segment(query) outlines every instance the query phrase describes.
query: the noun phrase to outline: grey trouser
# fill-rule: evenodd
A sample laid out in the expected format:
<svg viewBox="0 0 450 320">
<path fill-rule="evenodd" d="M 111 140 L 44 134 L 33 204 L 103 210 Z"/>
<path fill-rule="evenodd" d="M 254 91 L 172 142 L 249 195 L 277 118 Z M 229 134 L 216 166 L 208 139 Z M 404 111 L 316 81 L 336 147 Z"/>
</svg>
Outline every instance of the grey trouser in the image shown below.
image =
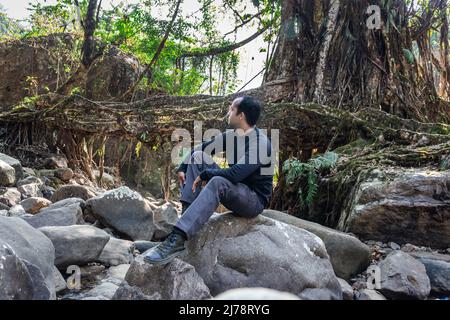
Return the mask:
<svg viewBox="0 0 450 320">
<path fill-rule="evenodd" d="M 227 209 L 232 211 L 234 215 L 242 217 L 253 218 L 260 214 L 264 209 L 264 205 L 253 190 L 243 183 L 232 183 L 228 179 L 218 176 L 211 178 L 202 190 L 201 183 L 198 184 L 195 193 L 192 192 L 192 186 L 194 181 L 205 168 L 220 168 L 210 156 L 201 151 L 197 151 L 192 154 L 190 161 L 187 167 L 185 183 L 181 189 L 181 196 L 180 200 L 190 204 L 176 224 L 177 227 L 185 232 L 189 239 L 195 235 L 215 211 L 221 202 Z"/>
</svg>

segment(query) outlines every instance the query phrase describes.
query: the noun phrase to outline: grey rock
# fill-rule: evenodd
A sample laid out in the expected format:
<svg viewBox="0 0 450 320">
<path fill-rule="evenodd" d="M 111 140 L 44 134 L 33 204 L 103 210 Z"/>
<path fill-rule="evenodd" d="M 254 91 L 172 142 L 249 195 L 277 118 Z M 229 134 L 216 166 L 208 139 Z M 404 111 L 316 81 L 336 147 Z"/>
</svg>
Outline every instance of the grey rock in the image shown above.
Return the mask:
<svg viewBox="0 0 450 320">
<path fill-rule="evenodd" d="M 56 202 L 69 198 L 80 198 L 84 200 L 88 200 L 88 199 L 93 197 L 97 195 L 96 194 L 95 191 L 91 188 L 86 186 L 78 185 L 65 185 L 56 190 L 56 191 L 53 195 L 51 200 L 53 201 L 51 202 Z"/>
<path fill-rule="evenodd" d="M 115 187 L 115 180 L 113 176 L 105 172 L 103 172 L 101 180 L 101 185 L 109 189 Z M 94 176 L 99 182 L 100 174 L 99 170 L 94 170 L 93 172 L 94 174 Z"/>
<path fill-rule="evenodd" d="M 123 240 L 110 237 L 110 239 L 102 251 L 97 261 L 106 266 L 115 266 L 123 264 L 130 264 L 133 259 L 134 245 L 132 241 Z"/>
<path fill-rule="evenodd" d="M 45 168 L 49 169 L 66 168 L 68 165 L 67 159 L 62 155 L 52 155 L 44 160 L 44 167 L 47 167 Z"/>
<path fill-rule="evenodd" d="M 447 248 L 450 240 L 450 204 L 448 200 L 450 196 L 450 171 L 435 171 L 424 169 L 387 168 L 367 178 L 355 185 L 349 196 L 352 200 L 348 206 L 343 210 L 338 223 L 338 229 L 356 234 L 360 239 L 381 241 L 385 243 L 392 241 L 400 245 L 407 243 L 441 249 Z"/>
<path fill-rule="evenodd" d="M 35 183 L 36 184 L 41 185 L 43 184 L 42 180 L 35 176 L 29 176 L 23 179 L 18 181 L 16 185 L 19 187 L 24 185 L 29 184 Z"/>
<path fill-rule="evenodd" d="M 27 267 L 23 261 L 17 256 L 12 248 L 2 240 L 0 240 L 0 300 L 29 300 L 33 298 L 33 283 Z"/>
<path fill-rule="evenodd" d="M 356 238 L 350 235 L 321 225 L 316 223 L 297 218 L 282 212 L 273 210 L 264 210 L 262 214 L 267 217 L 286 223 L 311 232 L 320 238 L 324 243 L 334 270 L 337 276 L 347 280 L 352 276 L 364 271 L 370 263 L 371 256 L 371 252 L 369 247 Z"/>
<path fill-rule="evenodd" d="M 399 245 L 394 242 L 389 242 L 388 245 L 391 249 L 395 250 L 399 250 L 401 249 L 400 245 Z"/>
<path fill-rule="evenodd" d="M 10 186 L 14 184 L 16 179 L 15 170 L 14 168 L 5 162 L 1 160 L 0 161 L 0 186 Z"/>
<path fill-rule="evenodd" d="M 94 261 L 98 258 L 109 239 L 111 237 L 100 229 L 86 225 L 74 225 L 72 226 L 55 226 L 45 227 L 38 229 L 42 232 L 52 241 L 55 248 L 55 264 L 59 269 L 70 265 L 83 265 Z"/>
<path fill-rule="evenodd" d="M 125 280 L 126 275 L 130 267 L 130 264 L 120 264 L 122 265 L 113 266 L 108 269 L 107 273 L 109 277 L 118 280 L 120 283 Z"/>
<path fill-rule="evenodd" d="M 37 230 L 21 219 L 16 217 L 0 217 L 0 240 L 8 244 L 14 251 L 17 256 L 23 261 L 27 268 L 33 282 L 33 299 L 54 299 L 56 295 L 53 272 L 53 268 L 55 257 L 55 249 L 51 241 L 41 232 Z"/>
<path fill-rule="evenodd" d="M 196 270 L 203 279 L 213 295 L 232 289 L 240 287 L 263 287 L 292 293 L 298 296 L 304 289 L 321 289 L 328 290 L 332 298 L 338 300 L 342 299 L 342 291 L 334 272 L 323 242 L 320 238 L 305 230 L 260 215 L 253 219 L 235 217 L 229 214 L 214 214 L 207 222 L 200 232 L 187 243 L 188 255 L 182 259 L 194 266 Z"/>
<path fill-rule="evenodd" d="M 52 202 L 44 198 L 35 197 L 31 197 L 23 200 L 19 203 L 24 209 L 27 213 L 34 214 L 35 214 L 41 210 L 41 209 L 46 207 L 50 205 L 51 203 Z"/>
<path fill-rule="evenodd" d="M 110 282 L 104 282 L 97 286 L 87 292 L 87 295 L 91 297 L 96 297 L 100 299 L 101 300 L 111 300 L 119 286 Z"/>
<path fill-rule="evenodd" d="M 384 296 L 377 291 L 376 290 L 368 289 L 363 289 L 358 291 L 357 291 L 355 295 L 355 300 L 387 300 Z"/>
<path fill-rule="evenodd" d="M 424 264 L 428 276 L 430 280 L 431 288 L 432 293 L 436 294 L 440 294 L 450 296 L 450 255 L 433 253 L 421 252 L 415 252 L 410 254 Z"/>
<path fill-rule="evenodd" d="M 136 240 L 138 241 L 134 241 L 134 245 L 136 250 L 140 253 L 142 253 L 154 247 L 159 244 L 160 244 L 160 242 L 152 241 L 140 240 Z"/>
<path fill-rule="evenodd" d="M 0 186 L 0 203 L 1 203 L 9 207 L 11 207 L 17 204 L 21 201 L 21 193 L 16 189 L 18 188 L 1 188 Z"/>
<path fill-rule="evenodd" d="M 346 281 L 344 279 L 338 278 L 339 283 L 340 283 L 343 294 L 343 300 L 353 300 L 354 296 L 354 294 L 352 286 Z"/>
<path fill-rule="evenodd" d="M 154 221 L 153 212 L 150 208 L 146 200 L 138 193 L 129 189 L 128 187 L 121 187 L 106 192 L 90 199 L 86 203 L 88 212 L 89 211 L 105 225 L 113 228 L 134 240 L 152 240 L 156 227 Z"/>
<path fill-rule="evenodd" d="M 60 271 L 55 266 L 53 269 L 54 274 L 55 288 L 56 293 L 59 293 L 67 289 L 67 285 L 66 281 Z"/>
<path fill-rule="evenodd" d="M 65 182 L 67 182 L 72 178 L 74 174 L 72 170 L 69 168 L 59 168 L 54 171 L 55 178 L 56 177 Z"/>
<path fill-rule="evenodd" d="M 282 292 L 277 290 L 265 288 L 258 288 L 242 288 L 232 289 L 222 293 L 213 298 L 216 300 L 301 300 L 297 296 L 288 292 Z"/>
<path fill-rule="evenodd" d="M 137 257 L 132 263 L 126 275 L 125 280 L 129 286 L 139 288 L 142 293 L 149 296 L 155 293 L 159 293 L 164 300 L 198 300 L 211 298 L 209 290 L 202 279 L 195 270 L 194 267 L 176 258 L 168 264 L 161 266 L 152 265 L 147 263 L 143 260 L 143 255 Z"/>
<path fill-rule="evenodd" d="M 23 169 L 21 164 L 20 161 L 14 158 L 2 153 L 0 153 L 0 160 L 5 162 L 10 166 L 14 168 L 16 177 L 16 181 L 22 179 L 23 175 Z"/>
<path fill-rule="evenodd" d="M 83 213 L 79 204 L 80 203 L 72 203 L 71 205 L 63 206 L 51 206 L 44 209 L 35 215 L 30 217 L 21 217 L 31 225 L 36 228 L 51 226 L 63 226 L 80 225 L 85 224 L 83 217 Z"/>
<path fill-rule="evenodd" d="M 41 185 L 40 188 L 41 194 L 42 192 L 43 197 L 49 200 L 51 200 L 53 196 L 56 191 L 56 189 L 50 186 L 45 185 Z"/>
<path fill-rule="evenodd" d="M 34 169 L 27 167 L 23 167 L 23 173 L 24 178 L 26 178 L 30 176 L 36 176 L 36 173 Z"/>
<path fill-rule="evenodd" d="M 10 207 L 0 202 L 0 210 L 4 210 L 9 211 Z"/>
<path fill-rule="evenodd" d="M 79 208 L 80 207 L 83 211 L 85 207 L 85 202 L 83 199 L 79 198 L 67 198 L 54 203 L 53 203 L 47 207 L 41 210 L 43 212 L 47 210 L 52 210 L 61 208 L 66 207 L 72 206 L 74 204 L 78 204 Z"/>
<path fill-rule="evenodd" d="M 40 189 L 40 185 L 36 183 L 29 183 L 31 184 L 26 184 L 19 187 L 16 189 L 22 194 L 22 198 L 24 199 L 34 197 L 43 197 L 43 195 Z"/>
<path fill-rule="evenodd" d="M 160 294 L 156 292 L 149 295 L 144 294 L 140 288 L 133 286 L 133 287 L 129 285 L 125 280 L 116 291 L 113 297 L 112 296 L 112 300 L 134 300 L 132 301 L 139 300 L 161 300 L 162 298 Z"/>
<path fill-rule="evenodd" d="M 305 289 L 298 295 L 301 300 L 334 300 L 335 298 L 332 293 L 328 290 L 324 289 L 312 288 L 309 288 Z"/>
<path fill-rule="evenodd" d="M 4 217 L 8 216 L 8 210 L 0 210 L 0 216 L 6 216 Z"/>
<path fill-rule="evenodd" d="M 18 204 L 10 208 L 10 209 L 8 212 L 8 216 L 13 217 L 22 217 L 26 215 L 27 214 L 25 210 L 22 206 L 23 205 Z"/>
<path fill-rule="evenodd" d="M 425 267 L 423 264 L 408 254 L 401 251 L 394 251 L 385 258 L 379 265 L 381 273 L 381 285 L 380 292 L 389 299 L 424 299 L 430 294 L 430 281 L 427 275 Z"/>
<path fill-rule="evenodd" d="M 179 219 L 177 211 L 171 203 L 167 202 L 153 209 L 154 215 L 154 221 L 157 228 L 156 229 L 154 235 L 154 239 L 159 240 L 164 239 L 172 230 L 174 226 Z"/>
</svg>

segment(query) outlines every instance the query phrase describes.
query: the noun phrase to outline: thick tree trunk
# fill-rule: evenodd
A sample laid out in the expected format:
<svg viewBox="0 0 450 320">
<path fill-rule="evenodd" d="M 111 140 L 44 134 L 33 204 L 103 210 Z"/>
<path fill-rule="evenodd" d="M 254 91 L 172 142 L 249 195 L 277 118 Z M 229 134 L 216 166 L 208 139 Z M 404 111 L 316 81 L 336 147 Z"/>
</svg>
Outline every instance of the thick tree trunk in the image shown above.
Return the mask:
<svg viewBox="0 0 450 320">
<path fill-rule="evenodd" d="M 394 0 L 389 8 L 384 6 L 381 0 L 370 1 L 328 0 L 288 0 L 282 2 L 282 25 L 280 29 L 279 40 L 270 68 L 266 75 L 265 83 L 272 85 L 273 91 L 279 92 L 279 100 L 300 102 L 301 103 L 315 101 L 328 105 L 355 111 L 361 108 L 369 107 L 383 110 L 401 117 L 429 121 L 438 120 L 443 121 L 448 120 L 449 105 L 439 99 L 434 84 L 432 67 L 421 69 L 420 61 L 411 61 L 414 41 L 421 47 L 421 43 L 426 37 L 410 34 L 414 30 L 409 24 L 411 18 L 404 0 Z M 379 29 L 369 29 L 367 22 L 370 16 L 366 13 L 369 6 L 375 4 L 381 8 L 381 24 Z M 437 0 L 430 4 L 431 10 L 437 10 L 442 4 Z M 430 53 L 428 47 L 420 51 L 421 56 Z M 431 65 L 431 59 L 424 59 Z"/>
</svg>

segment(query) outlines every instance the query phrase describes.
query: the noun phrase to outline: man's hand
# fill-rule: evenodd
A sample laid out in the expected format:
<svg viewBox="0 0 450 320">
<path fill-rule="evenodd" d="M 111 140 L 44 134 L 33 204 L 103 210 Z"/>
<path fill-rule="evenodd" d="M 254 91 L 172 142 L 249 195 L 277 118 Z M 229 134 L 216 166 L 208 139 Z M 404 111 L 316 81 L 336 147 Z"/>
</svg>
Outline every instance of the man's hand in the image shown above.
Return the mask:
<svg viewBox="0 0 450 320">
<path fill-rule="evenodd" d="M 185 173 L 183 171 L 179 171 L 178 174 L 179 181 L 180 187 L 183 187 L 183 185 L 185 182 Z"/>
<path fill-rule="evenodd" d="M 195 193 L 195 189 L 196 191 L 197 185 L 201 182 L 202 182 L 202 186 L 203 188 L 206 184 L 206 181 L 201 180 L 200 176 L 198 176 L 194 182 L 192 188 L 192 192 Z"/>
</svg>

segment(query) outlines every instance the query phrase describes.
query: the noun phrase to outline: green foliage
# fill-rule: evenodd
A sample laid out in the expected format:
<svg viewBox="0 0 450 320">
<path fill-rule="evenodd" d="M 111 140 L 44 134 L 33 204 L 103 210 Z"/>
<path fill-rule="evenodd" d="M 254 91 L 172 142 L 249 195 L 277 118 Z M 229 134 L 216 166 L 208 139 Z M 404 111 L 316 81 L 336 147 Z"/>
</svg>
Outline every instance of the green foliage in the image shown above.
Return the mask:
<svg viewBox="0 0 450 320">
<path fill-rule="evenodd" d="M 323 155 L 310 159 L 307 163 L 303 163 L 296 158 L 285 161 L 283 165 L 283 171 L 286 175 L 286 182 L 291 185 L 297 182 L 300 186 L 298 192 L 299 201 L 301 208 L 305 208 L 307 206 L 311 206 L 317 193 L 318 187 L 318 175 L 321 170 L 331 169 L 337 162 L 338 158 L 338 154 L 332 152 L 328 152 Z"/>
<path fill-rule="evenodd" d="M 19 23 L 19 22 L 13 19 L 9 18 L 6 14 L 4 9 L 2 5 L 0 3 L 0 40 L 15 38 L 19 37 L 22 32 L 23 32 L 23 28 Z"/>
<path fill-rule="evenodd" d="M 257 27 L 275 26 L 263 35 L 264 41 L 273 43 L 277 30 L 276 23 L 280 23 L 280 0 L 223 0 L 219 1 L 205 0 L 197 0 L 200 9 L 186 14 L 184 6 L 176 19 L 164 47 L 151 71 L 151 79 L 146 75 L 138 85 L 139 89 L 145 90 L 163 91 L 172 95 L 190 95 L 204 93 L 223 95 L 234 92 L 241 83 L 237 76 L 237 70 L 239 63 L 239 56 L 236 50 L 212 56 L 179 58 L 185 52 L 203 52 L 237 42 L 237 36 L 244 28 L 239 26 L 245 21 L 249 21 L 247 26 Z M 145 0 L 131 3 L 125 1 L 117 2 L 109 8 L 105 3 L 99 13 L 99 20 L 94 35 L 105 46 L 113 45 L 137 57 L 144 66 L 152 61 L 172 18 L 175 0 Z M 19 36 L 27 38 L 58 33 L 71 33 L 77 41 L 82 41 L 83 37 L 82 23 L 86 14 L 89 0 L 78 0 L 79 7 L 75 4 L 75 0 L 57 0 L 51 4 L 43 0 L 38 0 L 29 4 L 30 16 L 27 30 L 22 30 Z M 11 21 L 7 20 L 0 7 L 0 40 L 6 29 L 12 34 Z M 235 20 L 235 25 L 230 24 L 230 30 L 221 30 L 220 22 L 225 16 Z M 62 69 L 66 75 L 74 71 L 74 65 L 64 65 Z M 81 45 L 77 42 L 72 51 L 80 55 Z M 226 31 L 230 31 L 227 36 L 223 36 Z M 254 18 L 255 12 L 259 12 L 258 16 Z"/>
</svg>

